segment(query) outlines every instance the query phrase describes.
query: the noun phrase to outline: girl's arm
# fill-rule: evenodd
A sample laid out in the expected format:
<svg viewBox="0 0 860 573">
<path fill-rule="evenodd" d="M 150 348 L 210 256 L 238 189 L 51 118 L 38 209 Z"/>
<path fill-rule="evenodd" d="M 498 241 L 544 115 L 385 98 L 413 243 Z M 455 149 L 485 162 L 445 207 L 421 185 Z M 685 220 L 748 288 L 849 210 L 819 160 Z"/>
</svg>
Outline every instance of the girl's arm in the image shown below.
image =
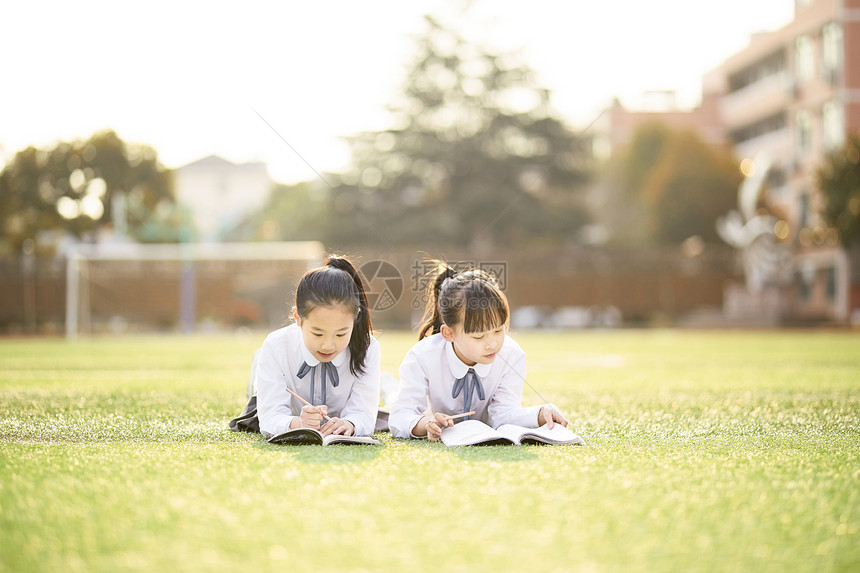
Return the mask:
<svg viewBox="0 0 860 573">
<path fill-rule="evenodd" d="M 288 382 L 283 371 L 286 366 L 286 356 L 278 356 L 277 349 L 283 342 L 282 338 L 273 339 L 271 336 L 266 338 L 258 356 L 255 375 L 256 380 L 258 417 L 261 432 L 268 437 L 282 433 L 291 427 L 292 422 L 298 417 L 293 415 L 291 405 L 291 395 L 284 390 Z"/>
<path fill-rule="evenodd" d="M 423 435 L 414 434 L 413 430 L 421 420 L 427 407 L 427 395 L 429 382 L 426 372 L 418 360 L 416 355 L 411 350 L 407 354 L 399 370 L 400 384 L 400 390 L 397 398 L 392 407 L 392 411 L 389 420 L 389 425 L 392 436 L 396 438 L 417 438 L 427 434 L 425 429 Z"/>
<path fill-rule="evenodd" d="M 454 424 L 452 417 L 446 414 L 436 412 L 432 415 L 426 414 L 422 416 L 413 428 L 412 433 L 414 437 L 427 437 L 431 442 L 441 440 L 442 430 L 447 427 L 452 427 Z"/>
<path fill-rule="evenodd" d="M 350 422 L 354 428 L 353 436 L 368 436 L 373 433 L 379 406 L 380 386 L 380 372 L 381 354 L 378 341 L 373 339 L 368 349 L 365 360 L 365 373 L 357 376 L 345 405 L 340 414 L 340 419 Z"/>
</svg>

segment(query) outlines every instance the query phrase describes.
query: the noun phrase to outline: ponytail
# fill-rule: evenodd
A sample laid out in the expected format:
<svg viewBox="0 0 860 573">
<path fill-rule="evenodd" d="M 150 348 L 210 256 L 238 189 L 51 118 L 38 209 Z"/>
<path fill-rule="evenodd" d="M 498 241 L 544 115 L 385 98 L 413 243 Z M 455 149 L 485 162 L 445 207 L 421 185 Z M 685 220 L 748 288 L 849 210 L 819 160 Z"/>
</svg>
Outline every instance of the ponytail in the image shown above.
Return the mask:
<svg viewBox="0 0 860 573">
<path fill-rule="evenodd" d="M 428 282 L 426 293 L 426 302 L 424 314 L 422 318 L 422 325 L 419 332 L 419 340 L 436 333 L 440 332 L 441 327 L 444 322 L 439 303 L 442 286 L 446 279 L 455 277 L 457 272 L 443 261 L 435 261 L 436 265 L 436 269 L 429 274 L 434 279 Z"/>
<path fill-rule="evenodd" d="M 300 281 L 296 293 L 296 305 L 299 316 L 305 317 L 316 307 L 342 305 L 350 309 L 354 315 L 354 324 L 348 347 L 350 351 L 350 370 L 353 375 L 364 374 L 364 363 L 371 340 L 372 326 L 365 286 L 360 276 L 353 265 L 346 258 L 334 255 L 329 257 L 324 266 L 307 272 Z"/>
<path fill-rule="evenodd" d="M 350 354 L 350 369 L 353 374 L 363 374 L 365 357 L 371 341 L 372 325 L 367 296 L 365 287 L 360 275 L 348 259 L 338 256 L 331 256 L 327 262 L 327 266 L 341 270 L 349 274 L 355 286 L 355 290 L 358 300 L 358 306 L 353 329 L 349 344 Z"/>
<path fill-rule="evenodd" d="M 507 299 L 493 276 L 482 270 L 474 269 L 458 273 L 446 263 L 437 260 L 436 270 L 431 272 L 432 281 L 428 281 L 426 305 L 422 325 L 419 331 L 419 339 L 441 332 L 441 326 L 445 324 L 452 328 L 462 323 L 465 333 L 480 332 L 507 325 L 510 312 Z"/>
</svg>

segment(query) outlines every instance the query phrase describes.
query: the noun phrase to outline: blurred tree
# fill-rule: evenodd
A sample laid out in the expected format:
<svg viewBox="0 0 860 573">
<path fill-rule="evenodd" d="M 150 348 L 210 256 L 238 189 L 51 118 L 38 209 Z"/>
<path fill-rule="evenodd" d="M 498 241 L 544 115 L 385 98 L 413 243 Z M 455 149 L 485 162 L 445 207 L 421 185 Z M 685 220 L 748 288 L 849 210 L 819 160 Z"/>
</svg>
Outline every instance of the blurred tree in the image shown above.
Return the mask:
<svg viewBox="0 0 860 573">
<path fill-rule="evenodd" d="M 432 18 L 426 17 L 426 30 L 418 40 L 418 52 L 409 72 L 401 100 L 390 106 L 394 122 L 389 130 L 363 133 L 349 139 L 353 158 L 352 168 L 343 174 L 332 195 L 336 221 L 330 239 L 336 244 L 377 242 L 423 244 L 431 242 L 473 246 L 573 239 L 586 218 L 583 192 L 587 177 L 588 146 L 552 114 L 549 91 L 538 86 L 536 74 L 512 55 L 494 55 L 470 43 Z"/>
<path fill-rule="evenodd" d="M 679 132 L 674 134 L 643 189 L 643 196 L 651 214 L 652 234 L 658 242 L 666 244 L 679 244 L 691 236 L 698 235 L 706 242 L 720 242 L 716 227 L 716 220 L 731 210 L 737 204 L 737 195 L 742 176 L 737 163 L 729 148 L 718 149 L 706 144 L 692 132 Z"/>
<path fill-rule="evenodd" d="M 88 141 L 60 142 L 53 149 L 43 150 L 30 147 L 18 152 L 0 174 L 0 237 L 18 251 L 26 239 L 36 239 L 38 231 L 63 230 L 79 238 L 110 224 L 140 241 L 161 242 L 176 240 L 179 232 L 166 223 L 175 215 L 171 175 L 157 161 L 156 151 L 147 146 L 127 145 L 112 130 L 95 133 Z M 125 221 L 113 221 L 114 202 L 123 202 Z M 158 221 L 165 231 L 157 236 L 146 230 Z"/>
<path fill-rule="evenodd" d="M 670 136 L 669 130 L 661 122 L 645 123 L 635 130 L 630 143 L 618 153 L 613 155 L 605 167 L 602 177 L 603 183 L 600 187 L 600 200 L 596 202 L 596 214 L 599 224 L 607 228 L 610 244 L 640 246 L 653 243 L 653 238 L 650 234 L 650 224 L 648 211 L 645 203 L 640 195 L 643 184 L 657 164 Z"/>
<path fill-rule="evenodd" d="M 850 281 L 852 285 L 860 285 L 860 134 L 855 133 L 849 136 L 843 148 L 827 155 L 817 172 L 818 187 L 824 199 L 821 214 L 825 223 L 836 229 L 840 242 L 847 250 Z M 860 305 L 855 286 L 852 286 L 848 309 L 859 309 Z"/>
<path fill-rule="evenodd" d="M 635 130 L 633 137 L 623 156 L 622 170 L 620 170 L 622 187 L 628 196 L 632 198 L 637 196 L 642 186 L 658 163 L 672 135 L 665 123 L 651 122 L 642 125 Z"/>
<path fill-rule="evenodd" d="M 860 242 L 860 135 L 853 134 L 842 148 L 827 155 L 817 172 L 818 186 L 824 198 L 821 216 L 827 224 L 837 230 L 840 242 L 848 248 Z"/>
<path fill-rule="evenodd" d="M 728 147 L 722 148 L 706 144 L 694 133 L 687 131 L 675 131 L 660 123 L 654 122 L 639 127 L 635 132 L 630 144 L 610 166 L 609 173 L 622 200 L 613 202 L 613 208 L 621 210 L 615 217 L 614 238 L 616 242 L 636 244 L 679 244 L 693 236 L 699 236 L 706 242 L 719 242 L 715 221 L 734 207 L 742 177 L 733 155 Z"/>
</svg>

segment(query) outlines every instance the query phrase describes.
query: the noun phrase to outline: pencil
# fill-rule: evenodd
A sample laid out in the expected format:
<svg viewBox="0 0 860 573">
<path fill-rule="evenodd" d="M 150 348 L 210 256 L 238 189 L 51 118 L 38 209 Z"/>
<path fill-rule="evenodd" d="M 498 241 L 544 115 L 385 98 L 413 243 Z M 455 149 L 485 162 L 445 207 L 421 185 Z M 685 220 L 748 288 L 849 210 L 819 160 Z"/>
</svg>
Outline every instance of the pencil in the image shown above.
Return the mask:
<svg viewBox="0 0 860 573">
<path fill-rule="evenodd" d="M 467 412 L 455 415 L 449 416 L 450 419 L 455 419 L 468 416 L 475 414 L 475 411 L 469 411 L 471 412 Z"/>
<path fill-rule="evenodd" d="M 288 392 L 299 400 L 306 405 L 310 406 L 314 406 L 312 404 L 307 401 L 299 395 L 287 387 L 286 389 L 287 391 Z M 330 418 L 323 416 L 323 417 L 327 422 L 331 422 Z"/>
<path fill-rule="evenodd" d="M 449 419 L 456 419 L 472 415 L 476 413 L 475 411 L 472 411 L 463 413 L 459 414 L 453 415 L 448 416 Z M 435 421 L 434 413 L 433 415 L 431 411 L 431 419 Z"/>
</svg>

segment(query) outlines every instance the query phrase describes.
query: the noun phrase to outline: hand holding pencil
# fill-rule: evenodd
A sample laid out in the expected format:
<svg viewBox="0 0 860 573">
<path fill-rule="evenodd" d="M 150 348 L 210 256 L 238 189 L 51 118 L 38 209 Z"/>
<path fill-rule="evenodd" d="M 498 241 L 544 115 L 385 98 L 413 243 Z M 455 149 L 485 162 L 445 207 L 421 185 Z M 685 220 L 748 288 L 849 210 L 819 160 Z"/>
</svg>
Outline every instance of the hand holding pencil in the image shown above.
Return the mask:
<svg viewBox="0 0 860 573">
<path fill-rule="evenodd" d="M 442 429 L 446 427 L 450 427 L 454 425 L 453 420 L 475 414 L 475 411 L 467 412 L 454 415 L 449 415 L 437 412 L 434 414 L 429 396 L 427 397 L 428 409 L 427 417 L 424 421 L 425 430 L 429 441 L 437 441 L 441 439 Z"/>
<path fill-rule="evenodd" d="M 301 418 L 303 423 L 307 423 L 311 427 L 313 426 L 313 422 L 318 415 L 319 421 L 318 427 L 322 425 L 321 421 L 324 420 L 328 423 L 333 421 L 327 415 L 327 407 L 324 405 L 318 406 L 314 406 L 298 394 L 287 387 L 286 391 L 296 398 L 306 406 L 302 408 L 302 413 Z"/>
</svg>

